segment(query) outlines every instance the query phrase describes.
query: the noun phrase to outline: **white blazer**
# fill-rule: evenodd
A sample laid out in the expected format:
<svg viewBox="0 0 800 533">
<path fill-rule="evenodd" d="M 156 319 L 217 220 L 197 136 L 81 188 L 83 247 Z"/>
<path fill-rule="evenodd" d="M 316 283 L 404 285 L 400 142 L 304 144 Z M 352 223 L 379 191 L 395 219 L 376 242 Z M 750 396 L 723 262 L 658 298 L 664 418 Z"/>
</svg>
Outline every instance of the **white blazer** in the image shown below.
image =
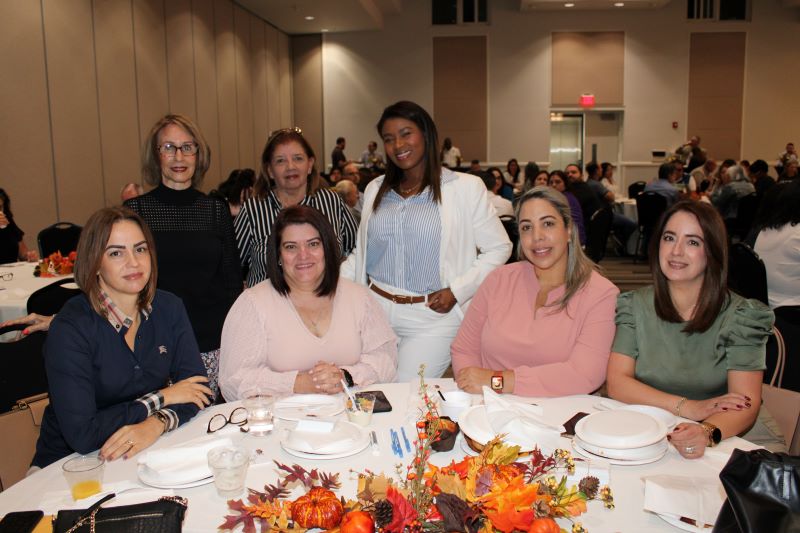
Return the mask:
<svg viewBox="0 0 800 533">
<path fill-rule="evenodd" d="M 439 211 L 441 219 L 440 278 L 443 287 L 449 287 L 455 296 L 459 305 L 459 313 L 463 318 L 463 312 L 480 284 L 493 269 L 504 264 L 510 256 L 512 246 L 505 230 L 488 198 L 486 186 L 477 176 L 455 172 L 442 167 L 442 175 L 453 174 L 457 178 L 441 185 L 442 200 Z M 368 225 L 373 212 L 372 209 L 377 192 L 385 176 L 381 176 L 370 182 L 365 191 L 361 223 L 358 230 L 355 248 L 341 267 L 341 275 L 362 284 L 367 284 L 366 261 Z"/>
</svg>

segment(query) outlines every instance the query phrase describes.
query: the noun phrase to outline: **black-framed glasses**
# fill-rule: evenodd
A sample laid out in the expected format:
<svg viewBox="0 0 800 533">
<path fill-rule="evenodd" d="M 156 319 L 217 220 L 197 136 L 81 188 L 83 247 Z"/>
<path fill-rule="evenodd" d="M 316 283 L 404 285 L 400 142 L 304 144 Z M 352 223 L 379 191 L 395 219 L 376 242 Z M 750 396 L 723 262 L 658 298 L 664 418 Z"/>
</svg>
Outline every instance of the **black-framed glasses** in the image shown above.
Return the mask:
<svg viewBox="0 0 800 533">
<path fill-rule="evenodd" d="M 13 276 L 14 276 L 13 272 L 6 272 L 8 273 L 4 273 L 0 274 L 0 279 L 2 279 L 4 281 L 9 281 L 13 280 Z"/>
<path fill-rule="evenodd" d="M 213 433 L 218 431 L 229 425 L 243 426 L 247 421 L 247 410 L 243 407 L 237 407 L 227 416 L 221 413 L 215 414 L 209 421 L 207 429 L 207 433 Z"/>
<path fill-rule="evenodd" d="M 179 145 L 171 143 L 164 143 L 158 147 L 160 153 L 169 157 L 175 157 L 179 149 L 184 156 L 189 156 L 197 154 L 200 146 L 195 142 L 187 142 Z"/>
</svg>

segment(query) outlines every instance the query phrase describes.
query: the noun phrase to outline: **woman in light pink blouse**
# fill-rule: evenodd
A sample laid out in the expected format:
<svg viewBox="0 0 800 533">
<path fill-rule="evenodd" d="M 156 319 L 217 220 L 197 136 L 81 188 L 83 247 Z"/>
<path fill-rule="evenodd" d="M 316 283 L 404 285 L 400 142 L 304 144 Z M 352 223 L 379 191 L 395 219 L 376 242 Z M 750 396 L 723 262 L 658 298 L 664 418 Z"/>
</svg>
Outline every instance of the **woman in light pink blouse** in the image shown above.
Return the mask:
<svg viewBox="0 0 800 533">
<path fill-rule="evenodd" d="M 243 292 L 230 310 L 223 327 L 220 366 L 220 384 L 223 395 L 227 400 L 236 400 L 255 390 L 276 394 L 289 393 L 336 393 L 342 391 L 341 382 L 361 386 L 379 382 L 391 382 L 395 378 L 397 359 L 396 338 L 382 310 L 364 287 L 339 277 L 340 249 L 333 228 L 322 213 L 308 206 L 294 206 L 282 210 L 275 223 L 269 242 L 267 256 L 268 279 Z"/>
<path fill-rule="evenodd" d="M 552 188 L 539 186 L 530 190 L 521 197 L 517 207 L 517 218 L 519 229 L 518 262 L 498 268 L 489 275 L 477 291 L 451 348 L 453 370 L 459 387 L 468 392 L 479 393 L 484 385 L 496 391 L 526 396 L 559 396 L 592 392 L 603 384 L 615 330 L 614 317 L 618 288 L 594 270 L 594 265 L 581 251 L 578 233 L 573 225 L 567 198 Z"/>
</svg>

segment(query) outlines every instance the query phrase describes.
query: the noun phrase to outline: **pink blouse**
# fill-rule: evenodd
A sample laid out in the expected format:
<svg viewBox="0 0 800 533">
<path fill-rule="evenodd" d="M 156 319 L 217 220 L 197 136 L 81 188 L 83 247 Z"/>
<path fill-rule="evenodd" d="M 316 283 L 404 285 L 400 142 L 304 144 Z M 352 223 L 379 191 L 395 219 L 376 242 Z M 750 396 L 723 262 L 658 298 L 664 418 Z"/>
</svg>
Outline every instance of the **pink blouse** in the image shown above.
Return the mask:
<svg viewBox="0 0 800 533">
<path fill-rule="evenodd" d="M 333 303 L 333 313 L 329 329 L 323 337 L 317 337 L 308 330 L 288 297 L 281 296 L 268 280 L 244 291 L 228 313 L 222 332 L 219 377 L 221 391 L 227 400 L 239 399 L 248 391 L 258 388 L 265 392 L 276 394 L 292 393 L 297 373 L 311 369 L 318 361 L 323 360 L 348 370 L 357 386 L 393 381 L 396 373 L 397 347 L 396 337 L 383 311 L 369 294 L 367 288 L 340 277 Z"/>
<path fill-rule="evenodd" d="M 616 300 L 619 290 L 608 280 L 594 271 L 586 285 L 573 296 L 565 310 L 557 311 L 558 307 L 543 306 L 534 312 L 535 302 L 540 286 L 532 265 L 525 260 L 495 269 L 481 285 L 472 301 L 451 348 L 453 370 L 456 374 L 461 368 L 476 367 L 498 370 L 515 370 L 515 394 L 526 396 L 560 396 L 593 392 L 603 384 L 615 330 L 614 320 Z M 550 291 L 547 300 L 548 305 L 560 298 L 566 290 L 563 286 Z"/>
</svg>

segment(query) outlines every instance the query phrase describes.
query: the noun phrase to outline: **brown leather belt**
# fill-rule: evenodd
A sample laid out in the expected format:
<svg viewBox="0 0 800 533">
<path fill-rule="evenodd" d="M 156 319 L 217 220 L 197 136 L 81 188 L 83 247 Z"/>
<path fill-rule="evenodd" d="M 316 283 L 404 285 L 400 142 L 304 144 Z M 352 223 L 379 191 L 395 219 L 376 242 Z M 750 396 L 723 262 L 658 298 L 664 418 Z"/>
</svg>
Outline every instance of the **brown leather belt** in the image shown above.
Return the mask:
<svg viewBox="0 0 800 533">
<path fill-rule="evenodd" d="M 395 295 L 383 290 L 374 284 L 371 283 L 369 287 L 375 293 L 397 304 L 411 304 L 422 303 L 426 301 L 426 296 L 420 296 Z"/>
</svg>

